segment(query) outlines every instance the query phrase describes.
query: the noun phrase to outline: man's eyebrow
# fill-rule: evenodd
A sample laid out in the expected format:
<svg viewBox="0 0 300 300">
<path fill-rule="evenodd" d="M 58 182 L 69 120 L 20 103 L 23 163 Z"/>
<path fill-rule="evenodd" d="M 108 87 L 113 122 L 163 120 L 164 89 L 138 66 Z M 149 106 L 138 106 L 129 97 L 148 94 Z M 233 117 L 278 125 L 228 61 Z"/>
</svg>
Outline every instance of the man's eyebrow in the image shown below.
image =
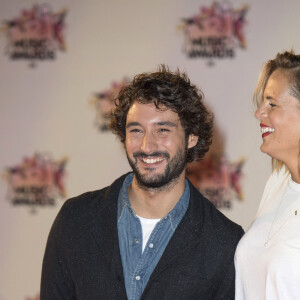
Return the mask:
<svg viewBox="0 0 300 300">
<path fill-rule="evenodd" d="M 142 125 L 138 122 L 131 122 L 127 124 L 126 127 L 127 128 L 134 126 L 140 126 Z"/>
<path fill-rule="evenodd" d="M 161 121 L 159 122 L 153 123 L 158 126 L 162 126 L 177 127 L 177 124 L 173 122 L 169 121 Z M 126 125 L 126 129 L 127 128 L 134 126 L 140 126 L 142 125 L 138 122 L 130 122 Z"/>
<path fill-rule="evenodd" d="M 178 127 L 177 126 L 177 124 L 173 122 L 169 121 L 163 121 L 161 122 L 157 122 L 156 125 L 161 126 Z"/>
</svg>

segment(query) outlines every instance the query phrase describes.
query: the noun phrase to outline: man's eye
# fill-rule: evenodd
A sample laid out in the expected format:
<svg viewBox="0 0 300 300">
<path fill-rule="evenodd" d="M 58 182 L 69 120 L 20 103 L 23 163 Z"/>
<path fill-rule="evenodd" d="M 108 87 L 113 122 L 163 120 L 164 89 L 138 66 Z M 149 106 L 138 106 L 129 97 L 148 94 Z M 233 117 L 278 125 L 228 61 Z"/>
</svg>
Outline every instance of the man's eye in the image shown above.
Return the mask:
<svg viewBox="0 0 300 300">
<path fill-rule="evenodd" d="M 275 107 L 276 107 L 276 105 L 272 103 L 269 103 L 269 104 L 272 108 Z"/>
<path fill-rule="evenodd" d="M 170 130 L 166 128 L 161 128 L 157 131 L 162 132 L 170 132 Z"/>
<path fill-rule="evenodd" d="M 137 133 L 141 132 L 141 130 L 136 128 L 129 131 L 132 133 Z"/>
</svg>

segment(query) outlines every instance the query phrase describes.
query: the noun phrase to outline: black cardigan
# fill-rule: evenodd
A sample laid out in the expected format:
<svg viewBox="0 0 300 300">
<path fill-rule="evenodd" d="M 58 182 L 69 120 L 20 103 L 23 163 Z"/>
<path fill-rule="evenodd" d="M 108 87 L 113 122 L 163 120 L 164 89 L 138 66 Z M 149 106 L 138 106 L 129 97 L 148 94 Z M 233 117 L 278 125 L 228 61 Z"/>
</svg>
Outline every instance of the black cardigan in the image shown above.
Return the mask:
<svg viewBox="0 0 300 300">
<path fill-rule="evenodd" d="M 41 300 L 67 300 L 71 299 L 86 300 L 105 299 L 103 300 L 127 299 L 123 276 L 120 252 L 118 243 L 117 220 L 117 202 L 119 191 L 126 175 L 118 179 L 110 186 L 98 191 L 89 192 L 66 201 L 55 220 L 49 235 L 43 263 L 41 286 Z M 166 300 L 201 299 L 234 299 L 234 255 L 236 246 L 243 233 L 242 228 L 228 219 L 220 212 L 189 183 L 191 192 L 189 207 L 184 217 L 178 226 L 150 278 L 140 299 Z"/>
</svg>

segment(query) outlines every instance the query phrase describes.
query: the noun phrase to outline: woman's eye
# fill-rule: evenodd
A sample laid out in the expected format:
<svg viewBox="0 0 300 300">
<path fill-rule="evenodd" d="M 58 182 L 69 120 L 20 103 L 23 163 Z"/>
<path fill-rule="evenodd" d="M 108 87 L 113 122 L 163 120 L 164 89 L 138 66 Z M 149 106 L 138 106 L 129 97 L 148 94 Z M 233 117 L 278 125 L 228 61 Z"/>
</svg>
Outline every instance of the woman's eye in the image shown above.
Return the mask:
<svg viewBox="0 0 300 300">
<path fill-rule="evenodd" d="M 275 107 L 276 107 L 276 105 L 272 103 L 269 103 L 269 104 L 272 108 Z"/>
</svg>

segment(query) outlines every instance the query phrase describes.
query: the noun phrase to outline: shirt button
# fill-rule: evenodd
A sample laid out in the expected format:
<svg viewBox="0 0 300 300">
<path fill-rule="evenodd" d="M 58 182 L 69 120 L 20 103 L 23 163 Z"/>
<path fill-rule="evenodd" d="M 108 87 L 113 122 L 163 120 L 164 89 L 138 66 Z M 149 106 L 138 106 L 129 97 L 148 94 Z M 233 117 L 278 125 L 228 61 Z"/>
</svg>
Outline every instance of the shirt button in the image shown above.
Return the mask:
<svg viewBox="0 0 300 300">
<path fill-rule="evenodd" d="M 139 240 L 137 239 L 135 239 L 135 243 L 138 244 L 139 242 Z"/>
<path fill-rule="evenodd" d="M 134 278 L 138 281 L 141 279 L 139 275 L 138 275 Z"/>
<path fill-rule="evenodd" d="M 153 248 L 154 247 L 153 243 L 150 243 L 149 246 L 149 248 Z"/>
</svg>

